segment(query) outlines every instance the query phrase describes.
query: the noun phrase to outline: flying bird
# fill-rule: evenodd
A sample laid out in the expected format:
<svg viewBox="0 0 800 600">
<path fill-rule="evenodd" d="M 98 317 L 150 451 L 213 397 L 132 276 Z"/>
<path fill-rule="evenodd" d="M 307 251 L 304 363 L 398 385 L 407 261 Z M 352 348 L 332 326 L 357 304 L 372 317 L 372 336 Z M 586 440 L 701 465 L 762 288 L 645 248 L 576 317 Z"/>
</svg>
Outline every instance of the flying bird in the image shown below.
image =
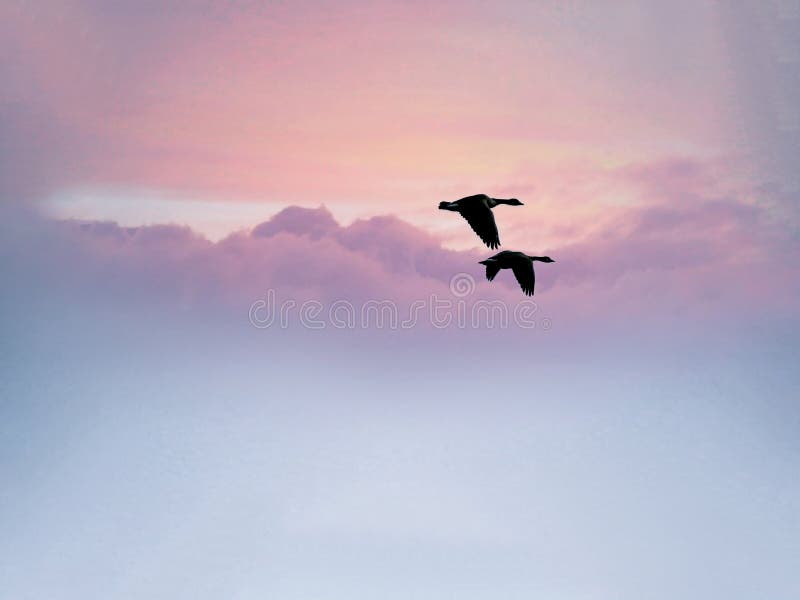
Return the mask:
<svg viewBox="0 0 800 600">
<path fill-rule="evenodd" d="M 517 198 L 505 199 L 492 198 L 484 194 L 479 194 L 460 199 L 452 202 L 440 202 L 439 209 L 457 212 L 466 219 L 470 226 L 488 247 L 494 249 L 500 246 L 499 235 L 493 214 L 491 209 L 500 204 L 515 206 L 524 205 Z"/>
<path fill-rule="evenodd" d="M 535 275 L 533 265 L 533 261 L 538 261 L 548 263 L 556 262 L 549 257 L 545 256 L 541 257 L 527 255 L 521 252 L 509 251 L 501 251 L 501 252 L 479 263 L 486 266 L 486 274 L 487 280 L 492 281 L 501 269 L 512 269 L 514 274 L 524 293 L 529 296 L 534 295 L 535 279 Z"/>
</svg>

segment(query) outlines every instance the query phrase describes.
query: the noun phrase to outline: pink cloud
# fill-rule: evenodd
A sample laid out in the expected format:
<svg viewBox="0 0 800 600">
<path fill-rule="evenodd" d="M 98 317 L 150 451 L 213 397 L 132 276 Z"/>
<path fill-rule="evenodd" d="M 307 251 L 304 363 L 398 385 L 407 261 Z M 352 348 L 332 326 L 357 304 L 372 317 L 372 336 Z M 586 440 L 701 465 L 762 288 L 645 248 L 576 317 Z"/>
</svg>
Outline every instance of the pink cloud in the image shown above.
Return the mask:
<svg viewBox="0 0 800 600">
<path fill-rule="evenodd" d="M 281 299 L 364 302 L 368 300 L 393 300 L 405 307 L 416 299 L 452 298 L 448 285 L 455 274 L 466 273 L 475 278 L 477 288 L 467 300 L 498 299 L 513 304 L 522 298 L 511 273 L 504 273 L 493 283 L 486 282 L 478 261 L 490 252 L 446 250 L 438 238 L 393 216 L 378 216 L 341 226 L 324 206 L 313 210 L 290 206 L 266 222 L 213 243 L 185 227 L 168 225 L 124 227 L 108 222 L 57 222 L 38 219 L 25 212 L 7 214 L 2 227 L 13 231 L 3 239 L 3 269 L 8 279 L 21 282 L 14 294 L 21 298 L 28 294 L 65 295 L 85 304 L 104 303 L 122 310 L 132 302 L 165 310 L 210 309 L 244 317 L 249 306 L 272 288 Z M 662 321 L 718 319 L 735 322 L 744 315 L 797 316 L 797 243 L 783 229 L 771 223 L 762 209 L 733 200 L 697 200 L 693 202 L 625 208 L 576 241 L 541 249 L 558 262 L 538 267 L 536 302 L 563 325 L 581 328 L 591 323 L 638 322 L 647 327 Z"/>
<path fill-rule="evenodd" d="M 660 17 L 681 27 L 683 43 L 676 47 L 663 22 L 650 19 L 646 10 L 586 6 L 574 13 L 518 2 L 504 7 L 442 3 L 433 8 L 419 4 L 332 2 L 324 10 L 298 4 L 225 3 L 190 6 L 92 2 L 36 4 L 14 0 L 0 7 L 1 49 L 14 58 L 14 68 L 3 72 L 2 86 L 13 107 L 0 125 L 13 150 L 13 164 L 0 182 L 15 196 L 29 185 L 31 194 L 72 185 L 121 185 L 206 192 L 225 197 L 286 198 L 303 205 L 343 198 L 381 212 L 398 212 L 394 206 L 423 207 L 443 189 L 505 184 L 528 165 L 579 159 L 603 163 L 658 157 L 682 149 L 719 150 L 726 89 L 712 8 L 696 7 L 689 18 L 683 11 L 659 9 Z"/>
</svg>

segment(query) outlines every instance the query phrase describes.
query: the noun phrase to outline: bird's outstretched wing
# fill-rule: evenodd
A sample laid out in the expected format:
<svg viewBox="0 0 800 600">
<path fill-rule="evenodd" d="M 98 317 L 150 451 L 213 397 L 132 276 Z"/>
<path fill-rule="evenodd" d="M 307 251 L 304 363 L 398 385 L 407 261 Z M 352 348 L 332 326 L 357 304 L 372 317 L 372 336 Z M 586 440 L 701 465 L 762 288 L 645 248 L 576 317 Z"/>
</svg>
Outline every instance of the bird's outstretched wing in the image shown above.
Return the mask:
<svg viewBox="0 0 800 600">
<path fill-rule="evenodd" d="M 500 270 L 500 265 L 496 262 L 489 262 L 486 265 L 486 277 L 488 281 L 492 281 Z"/>
<path fill-rule="evenodd" d="M 514 263 L 512 269 L 515 276 L 523 291 L 526 295 L 531 296 L 534 294 L 535 280 L 535 276 L 532 262 L 525 260 L 521 260 Z"/>
<path fill-rule="evenodd" d="M 463 204 L 468 204 L 482 202 L 489 199 L 488 195 L 482 193 L 478 194 L 461 198 L 456 202 Z"/>
<path fill-rule="evenodd" d="M 500 246 L 499 234 L 492 211 L 486 206 L 482 204 L 464 207 L 460 210 L 460 214 L 466 219 L 470 226 L 475 232 L 489 248 L 495 249 Z"/>
</svg>

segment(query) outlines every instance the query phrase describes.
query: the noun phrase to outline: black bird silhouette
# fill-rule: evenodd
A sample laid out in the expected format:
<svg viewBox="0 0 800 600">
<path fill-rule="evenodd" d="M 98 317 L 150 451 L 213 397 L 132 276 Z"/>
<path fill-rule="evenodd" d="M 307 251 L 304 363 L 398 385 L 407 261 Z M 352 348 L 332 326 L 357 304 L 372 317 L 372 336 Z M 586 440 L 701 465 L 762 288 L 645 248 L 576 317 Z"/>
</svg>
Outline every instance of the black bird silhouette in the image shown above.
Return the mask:
<svg viewBox="0 0 800 600">
<path fill-rule="evenodd" d="M 484 194 L 472 195 L 474 196 L 465 197 L 453 202 L 440 202 L 439 209 L 459 212 L 467 221 L 471 227 L 488 247 L 494 249 L 500 246 L 499 235 L 492 211 L 495 206 L 502 204 L 517 206 L 524 205 L 517 199 L 500 199 L 492 198 Z"/>
<path fill-rule="evenodd" d="M 492 281 L 501 269 L 512 269 L 514 274 L 524 293 L 529 296 L 534 295 L 535 279 L 535 275 L 533 265 L 533 261 L 537 261 L 549 263 L 556 262 L 549 257 L 530 256 L 521 252 L 509 251 L 501 251 L 501 252 L 479 263 L 486 266 L 486 276 L 489 281 Z"/>
</svg>

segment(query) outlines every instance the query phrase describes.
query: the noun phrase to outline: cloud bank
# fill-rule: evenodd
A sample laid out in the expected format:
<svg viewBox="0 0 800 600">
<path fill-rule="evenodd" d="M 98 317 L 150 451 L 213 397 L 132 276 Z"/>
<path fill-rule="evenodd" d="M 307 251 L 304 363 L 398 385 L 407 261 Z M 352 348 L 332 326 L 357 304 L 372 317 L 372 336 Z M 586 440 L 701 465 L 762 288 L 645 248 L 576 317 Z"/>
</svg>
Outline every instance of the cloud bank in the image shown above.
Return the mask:
<svg viewBox="0 0 800 600">
<path fill-rule="evenodd" d="M 15 282 L 5 301 L 22 310 L 46 298 L 73 298 L 76 304 L 126 306 L 132 302 L 166 311 L 209 310 L 240 316 L 270 289 L 282 300 L 363 303 L 369 300 L 391 300 L 402 306 L 432 297 L 451 298 L 451 278 L 462 273 L 474 278 L 475 286 L 466 301 L 485 299 L 516 303 L 522 298 L 511 273 L 504 273 L 493 283 L 486 282 L 479 261 L 491 252 L 482 250 L 457 251 L 445 248 L 437 237 L 394 216 L 377 216 L 342 226 L 324 206 L 313 209 L 291 206 L 252 228 L 213 243 L 185 226 L 163 225 L 124 227 L 112 222 L 49 221 L 23 209 L 5 209 L 2 266 L 6 280 Z M 796 318 L 798 288 L 797 241 L 760 206 L 733 199 L 688 193 L 640 206 L 619 207 L 584 229 L 585 233 L 561 245 L 539 249 L 558 262 L 537 268 L 537 304 L 565 325 L 592 322 L 656 324 L 662 322 L 719 320 L 730 324 L 750 320 Z M 662 175 L 647 174 L 647 185 L 653 185 Z"/>
</svg>

